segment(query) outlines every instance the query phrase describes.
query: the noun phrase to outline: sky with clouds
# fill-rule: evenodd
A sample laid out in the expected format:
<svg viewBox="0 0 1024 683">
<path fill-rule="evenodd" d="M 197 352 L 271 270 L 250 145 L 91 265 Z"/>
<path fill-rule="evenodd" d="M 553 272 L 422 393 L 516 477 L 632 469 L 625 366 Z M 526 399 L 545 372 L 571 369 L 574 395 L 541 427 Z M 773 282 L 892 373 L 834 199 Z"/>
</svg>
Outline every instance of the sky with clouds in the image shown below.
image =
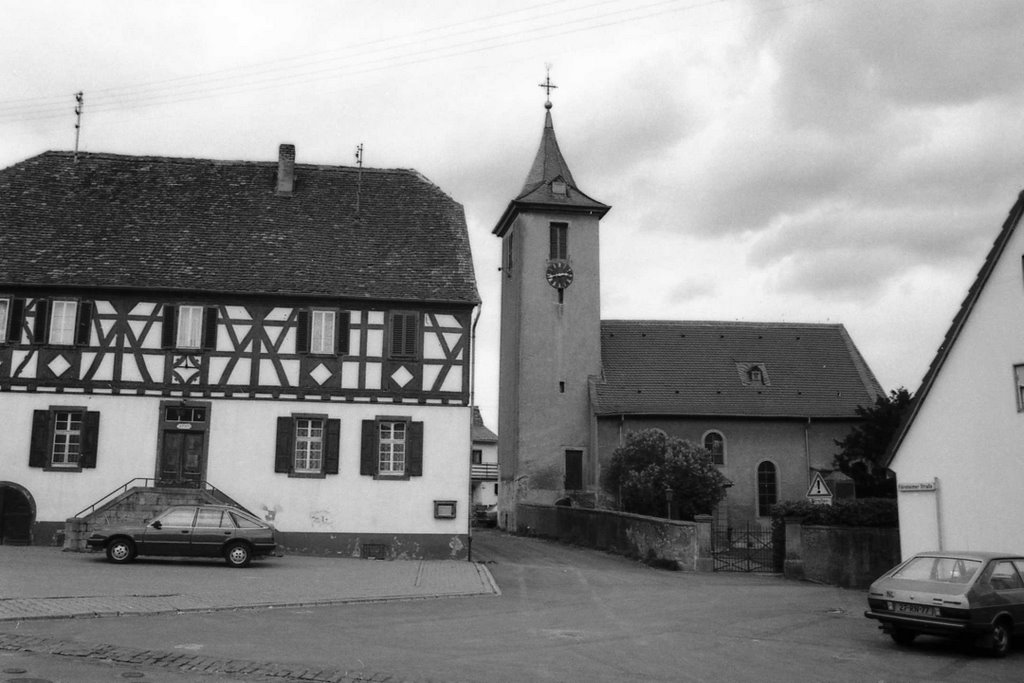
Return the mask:
<svg viewBox="0 0 1024 683">
<path fill-rule="evenodd" d="M 525 179 L 542 134 L 545 67 L 550 63 L 557 139 L 581 190 L 614 208 L 602 222 L 602 312 L 604 318 L 828 322 L 844 324 L 885 389 L 916 388 L 1024 181 L 1024 5 L 1017 0 L 523 0 L 348 1 L 94 0 L 89 2 L 0 0 L 0 167 L 75 143 L 74 92 L 85 93 L 80 145 L 83 151 L 273 161 L 282 141 L 297 145 L 297 162 L 350 165 L 361 143 L 367 166 L 416 168 L 465 206 L 483 304 L 478 334 L 476 399 L 492 427 L 496 425 L 500 243 L 490 231 Z"/>
</svg>

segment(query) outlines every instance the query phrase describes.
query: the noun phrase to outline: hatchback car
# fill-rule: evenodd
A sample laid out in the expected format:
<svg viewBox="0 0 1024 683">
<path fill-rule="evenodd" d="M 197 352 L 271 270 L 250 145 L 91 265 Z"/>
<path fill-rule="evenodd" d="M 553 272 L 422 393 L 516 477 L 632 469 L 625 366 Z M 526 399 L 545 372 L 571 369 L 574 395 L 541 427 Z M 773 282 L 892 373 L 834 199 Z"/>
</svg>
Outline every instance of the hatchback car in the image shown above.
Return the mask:
<svg viewBox="0 0 1024 683">
<path fill-rule="evenodd" d="M 115 563 L 129 562 L 138 555 L 196 557 L 222 557 L 232 567 L 247 567 L 254 557 L 273 555 L 277 547 L 274 528 L 247 512 L 236 507 L 216 505 L 173 506 L 142 526 L 127 526 L 97 530 L 86 541 L 92 550 L 105 550 L 107 559 Z"/>
<path fill-rule="evenodd" d="M 997 656 L 1003 656 L 1009 651 L 1011 638 L 1024 630 L 1024 556 L 982 552 L 929 552 L 916 555 L 881 576 L 869 588 L 866 617 L 880 621 L 880 628 L 898 644 L 909 645 L 920 634 L 973 639 L 986 646 Z"/>
</svg>

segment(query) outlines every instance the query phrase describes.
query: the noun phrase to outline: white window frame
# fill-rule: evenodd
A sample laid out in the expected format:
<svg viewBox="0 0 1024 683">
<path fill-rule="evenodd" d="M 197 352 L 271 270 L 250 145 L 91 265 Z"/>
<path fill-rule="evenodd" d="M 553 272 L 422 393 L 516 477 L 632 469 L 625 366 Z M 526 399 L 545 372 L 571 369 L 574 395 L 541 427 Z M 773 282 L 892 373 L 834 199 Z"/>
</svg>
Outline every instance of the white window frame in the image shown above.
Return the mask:
<svg viewBox="0 0 1024 683">
<path fill-rule="evenodd" d="M 74 300 L 58 299 L 52 301 L 49 314 L 50 318 L 49 323 L 48 344 L 72 346 L 75 341 L 76 324 L 78 308 L 78 302 Z"/>
<path fill-rule="evenodd" d="M 405 420 L 380 420 L 377 425 L 378 433 L 378 476 L 404 476 L 407 468 L 408 424 Z"/>
<path fill-rule="evenodd" d="M 11 299 L 7 297 L 0 297 L 0 344 L 7 342 L 10 336 L 8 329 L 10 321 Z"/>
<path fill-rule="evenodd" d="M 312 354 L 334 355 L 336 347 L 335 337 L 337 326 L 337 316 L 335 310 L 313 309 L 311 313 L 310 324 L 310 340 L 309 349 Z"/>
<path fill-rule="evenodd" d="M 57 468 L 78 468 L 81 456 L 82 431 L 84 412 L 80 410 L 56 410 L 53 419 L 53 440 L 51 444 L 51 453 L 50 466 Z"/>
<path fill-rule="evenodd" d="M 196 305 L 179 305 L 177 313 L 177 326 L 175 347 L 179 349 L 201 349 L 202 340 L 204 307 Z"/>
<path fill-rule="evenodd" d="M 724 435 L 720 430 L 712 429 L 707 431 L 702 435 L 701 442 L 702 447 L 712 455 L 713 463 L 718 466 L 724 466 L 726 463 L 726 440 Z M 714 462 L 714 454 L 713 450 L 707 447 L 707 439 L 713 435 L 717 435 L 719 437 L 721 445 L 721 462 Z"/>
<path fill-rule="evenodd" d="M 324 451 L 326 431 L 326 419 L 318 417 L 295 416 L 294 420 L 295 430 L 295 440 L 293 460 L 293 472 L 303 474 L 318 474 L 324 471 Z"/>
</svg>

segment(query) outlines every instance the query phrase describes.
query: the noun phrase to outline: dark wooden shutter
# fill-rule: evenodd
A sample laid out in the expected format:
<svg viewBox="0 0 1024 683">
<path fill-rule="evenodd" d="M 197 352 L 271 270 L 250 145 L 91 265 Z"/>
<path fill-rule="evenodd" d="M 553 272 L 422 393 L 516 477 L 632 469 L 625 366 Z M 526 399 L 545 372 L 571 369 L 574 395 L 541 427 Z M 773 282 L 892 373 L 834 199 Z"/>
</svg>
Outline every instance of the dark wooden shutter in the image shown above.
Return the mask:
<svg viewBox="0 0 1024 683">
<path fill-rule="evenodd" d="M 379 457 L 376 446 L 376 423 L 372 420 L 362 420 L 361 435 L 360 468 L 360 474 L 372 476 L 376 474 L 379 462 Z"/>
<path fill-rule="evenodd" d="M 78 345 L 88 345 L 90 340 L 90 336 L 93 308 L 94 304 L 91 302 L 79 302 L 78 319 L 75 342 Z"/>
<path fill-rule="evenodd" d="M 324 471 L 325 474 L 338 474 L 340 461 L 340 419 L 328 419 L 325 432 L 325 442 L 324 446 L 325 450 Z"/>
<path fill-rule="evenodd" d="M 310 316 L 309 311 L 298 311 L 297 317 L 296 338 L 296 353 L 308 353 L 310 348 Z"/>
<path fill-rule="evenodd" d="M 29 461 L 29 467 L 48 467 L 50 458 L 50 412 L 46 410 L 34 410 L 33 415 Z"/>
<path fill-rule="evenodd" d="M 350 335 L 349 331 L 350 315 L 348 311 L 339 311 L 337 321 L 338 319 L 336 338 L 336 353 L 340 355 L 349 353 L 349 339 Z"/>
<path fill-rule="evenodd" d="M 218 308 L 212 306 L 205 309 L 205 323 L 203 344 L 203 348 L 207 350 L 214 350 L 216 347 L 218 323 Z"/>
<path fill-rule="evenodd" d="M 176 309 L 174 305 L 166 304 L 163 307 L 162 347 L 166 349 L 171 349 L 175 347 L 175 319 Z"/>
<path fill-rule="evenodd" d="M 98 445 L 98 434 L 100 413 L 95 411 L 88 411 L 83 414 L 81 438 L 81 449 L 79 465 L 83 468 L 96 468 Z"/>
<path fill-rule="evenodd" d="M 408 426 L 407 449 L 407 474 L 410 476 L 422 476 L 423 472 L 423 446 L 424 422 L 411 422 Z"/>
<path fill-rule="evenodd" d="M 24 316 L 24 308 L 25 300 L 16 298 L 11 300 L 11 307 L 9 317 L 9 326 L 7 332 L 7 340 L 14 343 L 20 343 L 21 339 L 21 332 Z M 4 333 L 1 329 L 0 333 Z"/>
<path fill-rule="evenodd" d="M 275 472 L 286 473 L 290 473 L 292 469 L 294 449 L 294 427 L 293 418 L 288 416 L 284 417 L 278 417 L 277 422 L 276 448 L 275 463 Z"/>
<path fill-rule="evenodd" d="M 35 315 L 33 327 L 33 340 L 37 343 L 46 343 L 46 337 L 48 305 L 48 301 L 44 300 L 37 300 L 35 307 Z"/>
<path fill-rule="evenodd" d="M 391 319 L 391 357 L 415 357 L 417 349 L 417 313 L 394 313 Z"/>
</svg>

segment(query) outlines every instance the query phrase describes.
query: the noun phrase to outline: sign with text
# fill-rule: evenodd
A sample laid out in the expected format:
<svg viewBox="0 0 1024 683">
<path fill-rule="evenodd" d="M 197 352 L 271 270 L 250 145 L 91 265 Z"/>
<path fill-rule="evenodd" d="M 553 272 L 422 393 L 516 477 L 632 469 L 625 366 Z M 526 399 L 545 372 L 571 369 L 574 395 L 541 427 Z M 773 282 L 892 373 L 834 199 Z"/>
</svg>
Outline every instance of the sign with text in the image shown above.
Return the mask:
<svg viewBox="0 0 1024 683">
<path fill-rule="evenodd" d="M 898 483 L 898 492 L 932 492 L 937 490 L 937 481 L 934 480 L 930 482 L 906 483 Z"/>
</svg>

